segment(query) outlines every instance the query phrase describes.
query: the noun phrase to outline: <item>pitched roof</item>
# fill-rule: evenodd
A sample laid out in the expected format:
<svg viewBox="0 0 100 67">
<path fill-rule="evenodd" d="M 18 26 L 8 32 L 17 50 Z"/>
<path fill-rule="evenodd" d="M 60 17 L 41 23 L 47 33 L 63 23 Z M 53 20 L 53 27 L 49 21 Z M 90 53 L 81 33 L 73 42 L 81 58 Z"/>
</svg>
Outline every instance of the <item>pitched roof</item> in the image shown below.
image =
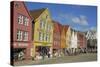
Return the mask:
<svg viewBox="0 0 100 67">
<path fill-rule="evenodd" d="M 41 8 L 43 9 L 31 10 L 30 13 L 32 17 L 33 19 L 34 17 L 34 20 L 38 18 L 46 9 L 47 8 Z"/>
<path fill-rule="evenodd" d="M 61 34 L 62 23 L 61 25 L 58 21 L 52 20 L 52 21 L 54 24 L 55 27 L 55 23 L 57 25 L 60 33 Z"/>
<path fill-rule="evenodd" d="M 25 4 L 25 2 L 22 2 L 25 8 L 31 19 L 32 19 L 32 18 L 29 11 L 28 10 Z"/>
<path fill-rule="evenodd" d="M 26 6 L 24 1 L 11 1 L 12 4 L 17 3 L 18 3 L 17 6 L 18 4 L 21 5 L 22 4 L 21 8 L 22 7 L 25 8 L 26 11 L 30 18 L 32 19 L 32 18 Z"/>
<path fill-rule="evenodd" d="M 69 26 L 69 25 L 64 25 L 65 35 L 68 30 Z"/>
<path fill-rule="evenodd" d="M 59 31 L 59 29 L 58 22 L 53 20 L 52 23 L 53 21 L 54 27 L 54 31 L 57 30 L 55 31 Z"/>
<path fill-rule="evenodd" d="M 69 25 L 65 25 L 65 30 L 67 31 L 69 27 Z"/>
</svg>

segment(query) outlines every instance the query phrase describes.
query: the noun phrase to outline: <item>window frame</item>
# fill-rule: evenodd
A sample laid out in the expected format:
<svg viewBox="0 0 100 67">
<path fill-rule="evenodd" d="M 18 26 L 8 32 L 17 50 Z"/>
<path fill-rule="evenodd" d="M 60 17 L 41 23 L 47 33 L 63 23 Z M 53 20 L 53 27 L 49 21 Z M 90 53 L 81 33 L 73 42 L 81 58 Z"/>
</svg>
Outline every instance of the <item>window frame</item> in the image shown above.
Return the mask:
<svg viewBox="0 0 100 67">
<path fill-rule="evenodd" d="M 22 35 L 23 37 L 23 31 L 19 30 L 17 30 L 17 41 L 22 41 L 23 40 Z"/>
<path fill-rule="evenodd" d="M 23 41 L 28 41 L 29 39 L 29 33 L 26 31 L 24 31 L 23 34 Z"/>
</svg>

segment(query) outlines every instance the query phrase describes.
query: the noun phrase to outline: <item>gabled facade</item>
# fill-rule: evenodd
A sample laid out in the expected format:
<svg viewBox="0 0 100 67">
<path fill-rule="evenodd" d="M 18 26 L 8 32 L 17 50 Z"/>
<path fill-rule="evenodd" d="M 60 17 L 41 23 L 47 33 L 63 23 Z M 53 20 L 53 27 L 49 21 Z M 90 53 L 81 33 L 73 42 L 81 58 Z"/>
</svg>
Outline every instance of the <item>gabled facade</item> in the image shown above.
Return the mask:
<svg viewBox="0 0 100 67">
<path fill-rule="evenodd" d="M 86 51 L 87 47 L 87 40 L 84 34 L 84 32 L 79 32 L 77 33 L 78 43 L 78 48 L 82 50 L 84 53 Z"/>
<path fill-rule="evenodd" d="M 52 55 L 52 51 L 53 39 L 53 25 L 50 14 L 48 8 L 42 8 L 44 9 L 39 9 L 30 11 L 30 13 L 33 19 L 34 19 L 35 24 L 34 31 L 34 35 L 33 33 L 34 37 L 33 36 L 34 40 L 33 45 L 34 43 L 33 48 L 34 46 L 33 51 L 33 57 L 45 55 L 46 57 L 48 53 L 51 55 Z"/>
<path fill-rule="evenodd" d="M 61 49 L 67 48 L 66 47 L 66 35 L 65 26 L 62 26 L 61 37 Z"/>
<path fill-rule="evenodd" d="M 58 56 L 60 53 L 61 44 L 60 46 L 61 41 L 61 37 L 60 26 L 62 24 L 60 24 L 56 21 L 53 20 L 53 25 L 54 23 L 53 27 L 54 25 L 53 34 L 53 54 L 54 56 Z"/>
<path fill-rule="evenodd" d="M 61 31 L 61 49 L 63 54 L 65 54 L 66 46 L 67 48 L 66 38 L 66 34 L 68 27 L 69 26 L 63 25 L 62 24 Z"/>
<path fill-rule="evenodd" d="M 75 54 L 78 46 L 77 41 L 77 31 L 76 31 L 73 29 L 71 29 L 71 39 L 70 48 L 70 52 L 71 54 Z"/>
<path fill-rule="evenodd" d="M 66 28 L 66 47 L 65 54 L 68 55 L 69 55 L 70 51 L 71 38 L 71 27 L 67 25 Z"/>
<path fill-rule="evenodd" d="M 31 53 L 32 39 L 32 35 L 31 37 L 32 33 L 32 24 L 31 17 L 24 3 L 25 2 L 13 1 L 11 3 L 11 62 L 19 60 L 24 60 L 22 59 L 28 60 L 26 59 L 31 59 Z M 13 66 L 13 63 L 12 64 Z"/>
<path fill-rule="evenodd" d="M 97 52 L 97 32 L 94 30 L 89 30 L 91 31 L 87 31 L 85 35 L 87 39 L 87 47 L 90 52 Z"/>
<path fill-rule="evenodd" d="M 71 37 L 71 43 L 70 48 L 77 48 L 77 32 L 74 30 L 72 30 Z"/>
<path fill-rule="evenodd" d="M 87 40 L 90 39 L 97 39 L 97 35 L 96 31 L 95 31 L 89 30 L 91 31 L 87 31 L 85 37 L 86 35 Z"/>
</svg>

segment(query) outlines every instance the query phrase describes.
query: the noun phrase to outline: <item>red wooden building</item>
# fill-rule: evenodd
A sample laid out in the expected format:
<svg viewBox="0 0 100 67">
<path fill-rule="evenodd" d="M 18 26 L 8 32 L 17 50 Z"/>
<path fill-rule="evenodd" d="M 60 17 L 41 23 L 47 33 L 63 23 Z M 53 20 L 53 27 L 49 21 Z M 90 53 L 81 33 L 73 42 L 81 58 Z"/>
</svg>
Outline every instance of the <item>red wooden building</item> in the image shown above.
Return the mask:
<svg viewBox="0 0 100 67">
<path fill-rule="evenodd" d="M 77 33 L 78 43 L 78 48 L 82 51 L 80 52 L 85 52 L 87 47 L 87 40 L 83 32 L 79 32 Z"/>
<path fill-rule="evenodd" d="M 55 56 L 59 56 L 61 47 L 61 24 L 59 22 L 55 21 L 53 21 L 54 25 L 53 36 L 53 55 Z"/>
<path fill-rule="evenodd" d="M 16 1 L 12 1 L 11 4 L 11 62 L 12 62 L 25 59 L 26 60 L 31 58 L 31 54 L 32 42 L 32 22 L 31 17 L 26 7 L 24 2 Z"/>
</svg>

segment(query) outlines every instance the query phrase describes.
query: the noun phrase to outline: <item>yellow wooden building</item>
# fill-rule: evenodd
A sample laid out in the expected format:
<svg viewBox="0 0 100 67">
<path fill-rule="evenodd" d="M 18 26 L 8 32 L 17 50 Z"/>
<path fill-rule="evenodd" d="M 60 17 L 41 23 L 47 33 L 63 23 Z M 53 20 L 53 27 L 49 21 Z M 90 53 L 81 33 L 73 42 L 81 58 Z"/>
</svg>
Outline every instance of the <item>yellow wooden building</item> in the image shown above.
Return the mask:
<svg viewBox="0 0 100 67">
<path fill-rule="evenodd" d="M 34 47 L 32 51 L 32 56 L 34 57 L 38 55 L 40 55 L 40 56 L 44 54 L 45 55 L 47 55 L 49 52 L 51 56 L 52 55 L 52 51 L 53 37 L 53 25 L 50 14 L 48 8 L 41 8 L 43 9 L 31 10 L 30 13 L 35 23 L 33 29 L 34 33 L 33 34 L 33 47 Z"/>
<path fill-rule="evenodd" d="M 70 39 L 71 35 L 70 32 L 71 34 L 70 27 L 67 25 L 62 25 L 61 38 L 61 49 L 63 54 L 64 54 L 66 53 L 66 49 L 69 48 L 70 44 Z"/>
<path fill-rule="evenodd" d="M 67 48 L 66 47 L 66 35 L 65 26 L 61 26 L 63 27 L 60 29 L 62 29 L 61 34 L 61 49 Z"/>
</svg>

